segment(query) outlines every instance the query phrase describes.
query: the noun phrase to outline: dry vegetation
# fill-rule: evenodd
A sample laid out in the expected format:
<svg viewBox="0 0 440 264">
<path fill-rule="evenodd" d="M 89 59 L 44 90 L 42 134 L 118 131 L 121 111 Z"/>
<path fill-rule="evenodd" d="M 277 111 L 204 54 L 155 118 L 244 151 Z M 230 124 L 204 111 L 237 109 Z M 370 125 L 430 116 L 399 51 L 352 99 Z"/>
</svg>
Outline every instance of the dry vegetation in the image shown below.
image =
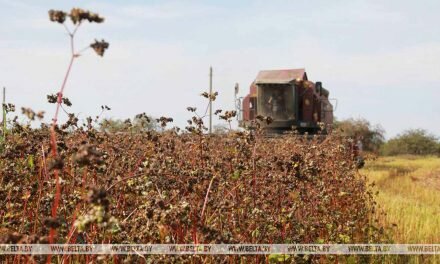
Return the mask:
<svg viewBox="0 0 440 264">
<path fill-rule="evenodd" d="M 398 156 L 396 157 L 382 157 L 373 162 L 368 163 L 361 173 L 366 175 L 371 182 L 375 182 L 376 190 L 380 192 L 376 199 L 380 211 L 387 213 L 380 216 L 381 225 L 392 226 L 391 237 L 394 243 L 411 244 L 413 243 L 440 244 L 440 158 L 431 156 L 422 157 L 418 156 Z M 404 262 L 410 261 L 414 263 L 420 263 L 426 261 L 426 263 L 436 263 L 440 262 L 439 256 L 434 257 L 412 257 Z"/>
<path fill-rule="evenodd" d="M 51 229 L 56 230 L 53 242 L 62 243 L 303 243 L 328 243 L 381 242 L 384 236 L 381 229 L 376 229 L 371 217 L 374 207 L 371 194 L 368 190 L 365 179 L 357 173 L 353 159 L 344 139 L 332 135 L 323 141 L 317 139 L 311 140 L 293 135 L 272 139 L 262 137 L 261 133 L 235 132 L 220 136 L 203 134 L 203 120 L 195 115 L 184 133 L 178 133 L 176 128 L 162 132 L 148 131 L 135 134 L 108 134 L 99 132 L 89 123 L 79 127 L 71 123 L 56 129 L 59 158 L 48 158 L 50 151 L 49 128 L 31 129 L 15 123 L 12 133 L 8 134 L 0 159 L 0 199 L 4 202 L 0 209 L 1 243 L 48 243 Z M 54 170 L 59 170 L 60 189 L 57 194 Z M 52 218 L 54 203 L 59 198 L 58 215 Z M 162 126 L 172 120 L 163 117 Z"/>
<path fill-rule="evenodd" d="M 346 139 L 337 135 L 325 137 L 307 138 L 292 134 L 274 138 L 266 138 L 260 130 L 228 133 L 221 135 L 206 135 L 202 116 L 198 116 L 194 107 L 187 107 L 193 115 L 184 131 L 177 128 L 165 129 L 173 118 L 161 117 L 155 121 L 163 128 L 160 132 L 150 129 L 137 129 L 129 120 L 124 123 L 127 133 L 108 133 L 96 130 L 97 119 L 87 118 L 86 124 L 78 124 L 78 118 L 69 112 L 67 123 L 58 124 L 58 112 L 72 103 L 62 95 L 72 64 L 85 50 L 75 51 L 74 36 L 83 21 L 100 23 L 105 20 L 97 14 L 79 9 L 72 9 L 71 13 L 55 10 L 49 11 L 50 21 L 62 24 L 70 17 L 74 30 L 65 27 L 72 43 L 71 61 L 59 93 L 48 96 L 48 102 L 56 104 L 56 112 L 51 125 L 44 124 L 38 129 L 12 121 L 8 130 L 4 127 L 0 147 L 0 243 L 233 243 L 373 243 L 390 242 L 387 231 L 375 221 L 375 202 L 366 178 L 357 172 L 355 159 Z M 237 261 L 268 262 L 270 256 L 167 256 L 65 256 L 48 258 L 53 262 L 138 262 L 233 262 Z M 359 261 L 376 261 L 370 257 L 318 256 L 291 256 L 288 262 Z M 43 262 L 46 256 L 0 256 L 0 261 L 19 262 Z M 89 46 L 101 57 L 110 45 L 104 41 L 96 41 Z M 31 120 L 41 118 L 44 113 L 23 107 L 22 112 Z M 235 112 L 217 110 L 216 115 L 228 122 L 235 116 Z M 418 189 L 412 193 L 428 203 L 438 201 Z M 377 177 L 378 187 L 387 186 L 388 182 L 384 177 Z M 145 123 L 152 121 L 145 113 L 135 117 Z M 217 94 L 203 93 L 204 97 L 214 101 Z M 14 111 L 13 105 L 7 104 L 3 113 Z M 258 116 L 258 122 L 271 122 L 270 118 Z M 425 237 L 427 242 L 434 242 L 435 238 Z M 392 198 L 381 199 L 383 205 Z M 103 111 L 110 110 L 108 106 L 102 106 Z M 438 229 L 438 222 L 432 223 Z"/>
</svg>

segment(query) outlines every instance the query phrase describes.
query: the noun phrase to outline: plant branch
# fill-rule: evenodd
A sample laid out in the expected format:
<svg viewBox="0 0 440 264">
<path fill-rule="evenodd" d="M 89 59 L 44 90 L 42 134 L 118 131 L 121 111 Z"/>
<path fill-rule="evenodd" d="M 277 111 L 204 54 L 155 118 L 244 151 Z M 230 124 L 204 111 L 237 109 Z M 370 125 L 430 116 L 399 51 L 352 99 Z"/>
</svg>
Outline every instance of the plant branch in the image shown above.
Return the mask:
<svg viewBox="0 0 440 264">
<path fill-rule="evenodd" d="M 62 23 L 62 24 L 67 32 L 70 37 L 72 34 L 70 30 L 65 23 Z"/>
<path fill-rule="evenodd" d="M 60 90 L 58 94 L 56 109 L 53 120 L 51 128 L 51 135 L 50 139 L 51 149 L 51 154 L 54 159 L 56 159 L 58 155 L 57 151 L 56 136 L 55 127 L 57 126 L 57 122 L 60 108 L 61 108 L 63 93 L 75 59 L 76 58 L 74 50 L 74 36 L 80 24 L 74 29 L 74 32 L 70 36 L 71 52 L 71 56 L 69 64 L 63 81 Z M 56 186 L 56 191 L 52 208 L 51 212 L 53 218 L 56 218 L 61 194 L 61 188 L 59 180 L 59 172 L 57 168 L 54 171 Z M 50 230 L 49 239 L 50 243 L 54 243 L 55 229 L 51 228 Z"/>
<path fill-rule="evenodd" d="M 79 22 L 78 25 L 77 25 L 72 33 L 73 37 L 75 35 L 81 24 L 81 22 Z"/>
<path fill-rule="evenodd" d="M 69 114 L 66 110 L 62 105 L 62 103 L 60 106 L 64 113 L 68 115 Z"/>
<path fill-rule="evenodd" d="M 77 52 L 76 51 L 76 56 L 79 56 L 84 52 L 91 48 L 90 46 L 87 46 L 85 47 Z"/>
<path fill-rule="evenodd" d="M 3 87 L 3 93 L 2 110 L 3 119 L 2 122 L 3 127 L 2 136 L 2 141 L 4 141 L 6 140 L 7 128 L 7 122 L 6 117 L 7 113 L 6 106 L 6 89 L 7 88 Z"/>
<path fill-rule="evenodd" d="M 201 219 L 203 219 L 203 217 L 206 206 L 208 199 L 209 193 L 211 189 L 212 184 L 215 178 L 215 175 L 214 175 L 211 180 L 208 187 L 205 198 L 201 214 Z"/>
</svg>

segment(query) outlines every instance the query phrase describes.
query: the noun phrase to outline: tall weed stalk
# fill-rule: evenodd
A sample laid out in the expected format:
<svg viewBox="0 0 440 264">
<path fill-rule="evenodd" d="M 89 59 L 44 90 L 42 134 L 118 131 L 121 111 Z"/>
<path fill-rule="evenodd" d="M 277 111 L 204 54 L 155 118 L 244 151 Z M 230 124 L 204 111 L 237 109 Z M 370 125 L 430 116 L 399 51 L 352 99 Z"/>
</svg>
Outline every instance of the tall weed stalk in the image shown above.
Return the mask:
<svg viewBox="0 0 440 264">
<path fill-rule="evenodd" d="M 109 44 L 103 40 L 101 41 L 96 41 L 89 46 L 77 52 L 75 48 L 75 37 L 79 28 L 85 21 L 99 23 L 103 22 L 104 18 L 95 13 L 77 8 L 74 8 L 68 13 L 58 10 L 49 10 L 49 17 L 51 21 L 62 24 L 69 35 L 71 51 L 70 56 L 70 61 L 67 70 L 60 88 L 57 94 L 56 108 L 50 131 L 50 141 L 51 155 L 54 163 L 59 165 L 54 167 L 54 173 L 56 185 L 56 189 L 51 213 L 54 220 L 57 218 L 57 211 L 61 195 L 61 189 L 59 177 L 59 174 L 62 169 L 63 162 L 58 155 L 57 148 L 57 133 L 56 133 L 59 111 L 65 101 L 63 95 L 67 82 L 69 78 L 74 61 L 82 55 L 80 54 L 89 48 L 93 48 L 98 55 L 103 56 L 106 49 L 108 48 Z M 49 242 L 54 244 L 54 237 L 56 232 L 54 227 L 50 227 Z M 67 17 L 69 17 L 74 27 L 72 31 L 69 27 L 65 22 Z"/>
</svg>

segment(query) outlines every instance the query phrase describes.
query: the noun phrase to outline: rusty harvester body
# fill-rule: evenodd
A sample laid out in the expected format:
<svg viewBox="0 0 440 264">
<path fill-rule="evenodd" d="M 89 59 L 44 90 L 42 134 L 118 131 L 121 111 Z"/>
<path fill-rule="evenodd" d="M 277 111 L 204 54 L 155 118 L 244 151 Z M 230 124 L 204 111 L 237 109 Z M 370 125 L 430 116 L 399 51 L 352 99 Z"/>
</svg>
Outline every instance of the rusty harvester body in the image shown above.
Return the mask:
<svg viewBox="0 0 440 264">
<path fill-rule="evenodd" d="M 329 97 L 329 91 L 324 88 L 321 82 L 312 82 L 308 80 L 305 69 L 290 69 L 286 70 L 268 70 L 260 71 L 250 87 L 250 93 L 243 98 L 237 99 L 237 107 L 239 111 L 239 126 L 244 127 L 252 127 L 252 120 L 259 116 L 272 117 L 273 123 L 264 125 L 264 129 L 272 133 L 282 133 L 289 130 L 295 129 L 302 133 L 307 132 L 310 134 L 314 134 L 321 130 L 330 130 L 333 122 L 333 106 L 330 102 Z"/>
</svg>

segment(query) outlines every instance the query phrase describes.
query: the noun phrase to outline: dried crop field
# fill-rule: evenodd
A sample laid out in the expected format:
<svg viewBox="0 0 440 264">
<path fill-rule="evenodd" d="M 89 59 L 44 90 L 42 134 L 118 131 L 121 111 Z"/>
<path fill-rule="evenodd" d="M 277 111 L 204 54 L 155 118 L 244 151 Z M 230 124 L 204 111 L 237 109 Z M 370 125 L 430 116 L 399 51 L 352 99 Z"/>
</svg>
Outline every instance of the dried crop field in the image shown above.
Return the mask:
<svg viewBox="0 0 440 264">
<path fill-rule="evenodd" d="M 329 243 L 383 242 L 383 229 L 377 227 L 373 218 L 374 202 L 365 178 L 358 173 L 345 139 L 332 135 L 324 139 L 308 139 L 294 135 L 266 139 L 261 133 L 233 132 L 222 135 L 208 135 L 199 132 L 198 125 L 189 126 L 183 134 L 174 128 L 162 132 L 150 131 L 139 133 L 110 134 L 99 132 L 89 125 L 74 129 L 68 124 L 56 129 L 58 158 L 50 158 L 49 128 L 31 129 L 16 124 L 5 141 L 0 160 L 0 198 L 3 202 L 0 210 L 1 234 L 0 243 L 133 243 Z M 175 256 L 165 260 L 172 262 L 178 260 L 229 261 L 240 258 L 236 256 L 213 257 L 209 256 Z M 160 260 L 161 256 L 108 257 L 102 261 L 133 260 Z M 73 260 L 71 256 L 56 256 L 53 261 Z M 269 256 L 248 257 L 265 263 Z M 85 259 L 94 260 L 98 257 L 75 256 L 74 260 Z M 310 256 L 307 261 L 318 261 L 324 257 Z M 55 170 L 59 173 L 58 182 L 54 174 Z M 163 119 L 163 126 L 171 120 Z M 8 259 L 18 261 L 17 256 Z"/>
<path fill-rule="evenodd" d="M 369 163 L 362 172 L 368 177 L 370 181 L 374 181 L 379 194 L 376 200 L 381 208 L 388 214 L 380 219 L 389 225 L 394 225 L 393 239 L 395 243 L 428 243 L 435 244 L 440 242 L 440 219 L 438 216 L 440 212 L 440 159 L 437 157 L 397 156 L 395 157 L 382 157 L 373 162 Z"/>
</svg>

